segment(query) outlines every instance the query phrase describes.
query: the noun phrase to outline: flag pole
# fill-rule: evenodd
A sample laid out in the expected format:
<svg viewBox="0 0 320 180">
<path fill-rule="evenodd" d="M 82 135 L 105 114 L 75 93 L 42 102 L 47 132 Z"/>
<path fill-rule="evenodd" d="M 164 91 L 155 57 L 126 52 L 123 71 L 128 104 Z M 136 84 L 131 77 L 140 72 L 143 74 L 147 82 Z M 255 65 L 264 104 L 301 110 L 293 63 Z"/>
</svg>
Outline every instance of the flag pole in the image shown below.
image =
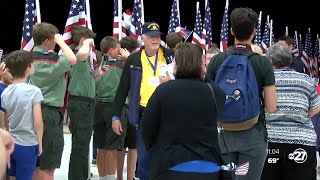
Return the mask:
<svg viewBox="0 0 320 180">
<path fill-rule="evenodd" d="M 179 0 L 176 0 L 177 4 L 178 18 L 179 23 L 181 26 L 180 19 L 180 13 L 179 4 Z"/>
<path fill-rule="evenodd" d="M 36 11 L 37 15 L 37 23 L 41 23 L 41 18 L 40 9 L 40 5 L 39 0 L 35 0 Z"/>
<path fill-rule="evenodd" d="M 297 31 L 295 31 L 295 37 L 296 45 L 299 53 L 299 44 Z"/>
<path fill-rule="evenodd" d="M 269 40 L 270 46 L 272 45 L 272 41 L 273 27 L 273 21 L 271 18 L 270 23 L 270 36 Z"/>
<path fill-rule="evenodd" d="M 144 5 L 143 0 L 141 0 L 141 20 L 142 26 L 145 22 L 144 15 Z"/>
<path fill-rule="evenodd" d="M 87 25 L 90 30 L 92 30 L 91 18 L 90 9 L 90 5 L 89 0 L 86 0 L 86 15 Z"/>
<path fill-rule="evenodd" d="M 119 40 L 121 40 L 122 36 L 122 15 L 123 17 L 122 12 L 122 0 L 117 0 L 118 2 L 118 16 L 119 20 L 118 24 L 119 22 L 118 26 L 119 28 L 118 27 L 119 33 Z"/>
</svg>

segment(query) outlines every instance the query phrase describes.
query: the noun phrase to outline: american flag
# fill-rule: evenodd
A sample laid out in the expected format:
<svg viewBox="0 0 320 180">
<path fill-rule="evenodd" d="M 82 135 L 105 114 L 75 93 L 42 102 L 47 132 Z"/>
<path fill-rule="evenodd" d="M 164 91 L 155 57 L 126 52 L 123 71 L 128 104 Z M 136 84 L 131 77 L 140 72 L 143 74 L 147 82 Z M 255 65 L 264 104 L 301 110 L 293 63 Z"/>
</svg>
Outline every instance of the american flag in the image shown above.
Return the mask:
<svg viewBox="0 0 320 180">
<path fill-rule="evenodd" d="M 37 23 L 37 8 L 34 0 L 26 0 L 24 17 L 22 34 L 21 47 L 20 49 L 23 50 L 30 52 L 33 51 L 34 46 L 34 42 L 32 36 L 32 32 L 33 26 Z M 40 17 L 40 14 L 39 15 Z"/>
<path fill-rule="evenodd" d="M 256 35 L 254 41 L 255 44 L 259 46 L 261 46 L 261 25 L 262 15 L 262 11 L 260 11 L 259 17 L 256 28 Z"/>
<path fill-rule="evenodd" d="M 124 21 L 122 15 L 122 1 L 120 0 L 114 0 L 114 14 L 113 31 L 113 37 L 118 38 L 116 39 L 121 39 L 121 38 L 126 36 L 126 29 Z"/>
<path fill-rule="evenodd" d="M 270 28 L 269 21 L 269 17 L 268 15 L 267 21 L 265 23 L 264 31 L 261 44 L 262 47 L 264 52 L 266 52 L 268 49 L 270 45 Z"/>
<path fill-rule="evenodd" d="M 78 25 L 87 27 L 92 30 L 92 28 L 90 22 L 88 25 L 88 21 L 90 18 L 90 17 L 86 15 L 91 13 L 87 12 L 86 12 L 88 8 L 86 6 L 86 0 L 72 0 L 68 17 L 64 31 L 63 37 L 67 45 L 69 45 L 72 49 L 76 48 L 74 47 L 74 43 L 71 35 L 71 31 L 73 28 L 73 27 Z M 90 53 L 91 68 L 94 69 L 94 68 L 96 64 L 96 57 L 95 53 Z M 92 52 L 95 52 L 95 48 L 93 45 L 92 50 Z"/>
<path fill-rule="evenodd" d="M 245 162 L 247 163 L 244 163 L 241 165 L 237 167 L 236 168 L 235 175 L 246 175 L 248 173 L 249 167 L 249 162 Z"/>
<path fill-rule="evenodd" d="M 180 20 L 179 13 L 178 0 L 174 0 L 173 3 L 171 11 L 170 21 L 169 22 L 168 33 L 173 32 L 180 32 Z"/>
<path fill-rule="evenodd" d="M 228 10 L 229 2 L 230 1 L 226 0 L 226 4 L 221 27 L 220 42 L 220 50 L 222 51 L 226 51 L 228 48 Z"/>
<path fill-rule="evenodd" d="M 202 34 L 201 30 L 202 32 L 202 25 L 201 14 L 199 6 L 199 2 L 197 2 L 197 7 L 196 20 L 194 30 L 193 32 L 192 43 L 199 45 L 201 47 L 202 47 L 201 38 Z"/>
<path fill-rule="evenodd" d="M 212 43 L 212 29 L 211 16 L 211 12 L 209 2 L 209 0 L 207 0 L 205 11 L 205 16 L 203 28 L 202 33 L 202 39 L 203 49 L 207 50 L 211 47 Z"/>
<path fill-rule="evenodd" d="M 186 28 L 181 27 L 180 29 L 180 33 L 185 40 L 187 40 L 189 38 L 193 31 L 189 30 Z"/>
<path fill-rule="evenodd" d="M 292 52 L 295 57 L 299 57 L 300 55 L 299 54 L 298 45 L 297 47 L 298 43 L 297 33 L 295 30 L 294 43 L 293 47 Z"/>
<path fill-rule="evenodd" d="M 303 62 L 310 75 L 312 76 L 312 65 L 309 58 L 311 54 L 311 33 L 309 28 L 307 35 L 306 33 L 306 37 L 305 44 L 303 51 L 302 52 L 301 59 Z"/>
<path fill-rule="evenodd" d="M 134 3 L 132 17 L 132 23 L 130 29 L 130 36 L 135 38 L 137 39 L 141 39 L 142 29 L 142 4 L 141 0 L 135 0 Z"/>
<path fill-rule="evenodd" d="M 315 72 L 315 76 L 318 77 L 319 77 L 319 39 L 317 38 L 314 43 L 314 49 L 313 56 L 314 58 L 313 65 Z"/>
<path fill-rule="evenodd" d="M 300 33 L 299 35 L 298 39 L 299 37 L 298 46 L 300 57 L 302 55 L 303 47 L 302 41 L 302 37 Z"/>
</svg>

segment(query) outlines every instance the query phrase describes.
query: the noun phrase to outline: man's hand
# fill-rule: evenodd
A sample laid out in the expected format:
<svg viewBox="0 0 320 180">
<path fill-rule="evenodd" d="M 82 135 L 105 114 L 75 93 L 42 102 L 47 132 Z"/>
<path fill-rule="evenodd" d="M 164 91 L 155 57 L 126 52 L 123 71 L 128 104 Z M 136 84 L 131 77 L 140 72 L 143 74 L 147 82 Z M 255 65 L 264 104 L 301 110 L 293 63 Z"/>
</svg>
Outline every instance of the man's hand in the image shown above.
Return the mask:
<svg viewBox="0 0 320 180">
<path fill-rule="evenodd" d="M 0 65 L 0 77 L 7 71 L 6 66 L 6 65 L 3 61 Z"/>
<path fill-rule="evenodd" d="M 102 68 L 102 62 L 101 64 L 98 68 L 98 70 L 97 68 L 98 74 L 96 76 L 96 80 L 97 80 L 109 71 L 110 67 L 109 65 L 106 65 L 105 68 Z"/>
<path fill-rule="evenodd" d="M 119 49 L 120 55 L 120 57 L 124 58 L 122 59 L 127 59 L 130 54 L 130 52 L 125 48 L 121 48 Z"/>
<path fill-rule="evenodd" d="M 122 126 L 120 120 L 113 120 L 112 123 L 112 128 L 114 132 L 118 135 L 121 135 L 122 131 Z"/>
<path fill-rule="evenodd" d="M 160 76 L 159 78 L 160 84 L 164 83 L 172 79 L 171 78 L 169 75 L 168 71 L 166 71 L 166 76 Z"/>
</svg>

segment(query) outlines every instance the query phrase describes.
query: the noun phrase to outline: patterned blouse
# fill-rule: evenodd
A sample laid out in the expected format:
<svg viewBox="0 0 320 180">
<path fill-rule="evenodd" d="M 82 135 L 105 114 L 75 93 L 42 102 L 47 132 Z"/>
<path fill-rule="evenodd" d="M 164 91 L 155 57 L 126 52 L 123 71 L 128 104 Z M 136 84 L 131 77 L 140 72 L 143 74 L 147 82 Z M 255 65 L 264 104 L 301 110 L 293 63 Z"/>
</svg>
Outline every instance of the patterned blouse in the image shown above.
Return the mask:
<svg viewBox="0 0 320 180">
<path fill-rule="evenodd" d="M 308 75 L 301 73 L 288 69 L 276 69 L 275 72 L 275 82 L 277 97 L 277 107 L 275 113 L 266 113 L 266 117 L 268 136 L 268 142 L 277 143 L 295 144 L 299 144 L 309 146 L 316 146 L 316 134 L 312 123 L 308 115 L 308 111 L 310 108 L 314 108 L 320 105 L 320 99 L 313 84 L 312 79 Z"/>
</svg>

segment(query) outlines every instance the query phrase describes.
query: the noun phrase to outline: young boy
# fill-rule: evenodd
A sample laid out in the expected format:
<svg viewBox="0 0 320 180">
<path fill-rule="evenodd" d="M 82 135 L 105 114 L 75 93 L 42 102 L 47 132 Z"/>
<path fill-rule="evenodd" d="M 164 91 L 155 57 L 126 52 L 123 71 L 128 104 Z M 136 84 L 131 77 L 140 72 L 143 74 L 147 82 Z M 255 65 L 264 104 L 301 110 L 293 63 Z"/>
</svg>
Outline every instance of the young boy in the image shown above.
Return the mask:
<svg viewBox="0 0 320 180">
<path fill-rule="evenodd" d="M 44 153 L 39 158 L 37 165 L 38 169 L 35 171 L 34 180 L 54 180 L 54 173 L 55 169 L 60 167 L 64 144 L 63 131 L 63 119 L 61 109 L 64 103 L 64 97 L 66 88 L 65 73 L 71 70 L 71 65 L 74 65 L 77 61 L 74 53 L 64 41 L 62 35 L 58 34 L 58 30 L 54 25 L 44 22 L 36 24 L 33 28 L 32 33 L 35 45 L 32 55 L 34 60 L 34 67 L 35 71 L 33 75 L 30 76 L 31 83 L 40 88 L 44 98 L 42 104 L 42 112 L 44 122 L 43 145 Z M 64 54 L 59 56 L 51 52 L 55 47 L 57 43 Z"/>
<path fill-rule="evenodd" d="M 41 110 L 41 102 L 43 98 L 41 91 L 38 87 L 28 84 L 26 82 L 29 75 L 33 74 L 34 70 L 32 63 L 33 61 L 32 57 L 28 52 L 19 50 L 11 53 L 7 56 L 6 65 L 13 78 L 12 84 L 7 87 L 2 94 L 1 99 L 1 104 L 8 114 L 9 130 L 14 139 L 15 147 L 12 155 L 11 156 L 11 166 L 9 172 L 10 176 L 15 176 L 17 180 L 31 180 L 34 171 L 36 167 L 36 163 L 38 156 L 42 154 L 42 144 L 43 126 Z"/>
<path fill-rule="evenodd" d="M 68 89 L 70 95 L 67 107 L 69 118 L 70 116 L 70 121 L 72 137 L 72 146 L 70 158 L 68 178 L 69 180 L 88 179 L 88 161 L 89 145 L 92 133 L 93 125 L 94 106 L 95 96 L 95 77 L 90 60 L 90 52 L 95 35 L 96 34 L 86 27 L 82 26 L 75 26 L 71 32 L 73 41 L 74 41 L 77 60 L 76 64 L 73 65 L 69 74 L 70 76 L 70 81 Z"/>
</svg>

